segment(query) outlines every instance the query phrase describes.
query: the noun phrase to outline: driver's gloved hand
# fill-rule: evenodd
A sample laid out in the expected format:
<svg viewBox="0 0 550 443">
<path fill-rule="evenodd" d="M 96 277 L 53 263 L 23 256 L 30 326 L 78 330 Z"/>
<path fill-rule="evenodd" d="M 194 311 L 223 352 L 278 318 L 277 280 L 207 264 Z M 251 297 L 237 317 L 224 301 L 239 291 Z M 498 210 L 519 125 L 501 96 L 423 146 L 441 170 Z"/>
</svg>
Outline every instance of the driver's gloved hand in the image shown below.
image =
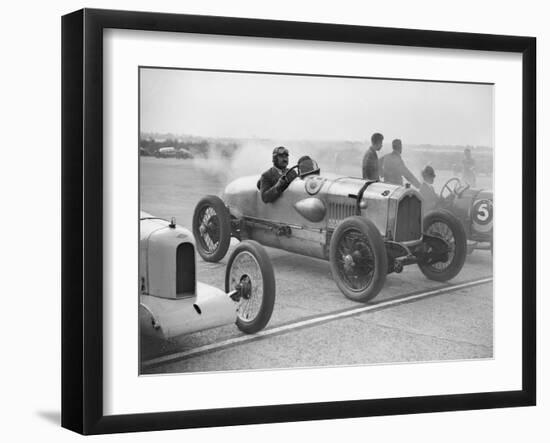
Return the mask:
<svg viewBox="0 0 550 443">
<path fill-rule="evenodd" d="M 296 178 L 297 178 L 298 174 L 295 169 L 291 169 L 286 175 L 286 178 L 289 184 Z"/>
<path fill-rule="evenodd" d="M 285 190 L 288 187 L 289 183 L 286 177 L 287 176 L 281 176 L 278 180 L 276 184 L 277 189 L 281 192 Z"/>
</svg>

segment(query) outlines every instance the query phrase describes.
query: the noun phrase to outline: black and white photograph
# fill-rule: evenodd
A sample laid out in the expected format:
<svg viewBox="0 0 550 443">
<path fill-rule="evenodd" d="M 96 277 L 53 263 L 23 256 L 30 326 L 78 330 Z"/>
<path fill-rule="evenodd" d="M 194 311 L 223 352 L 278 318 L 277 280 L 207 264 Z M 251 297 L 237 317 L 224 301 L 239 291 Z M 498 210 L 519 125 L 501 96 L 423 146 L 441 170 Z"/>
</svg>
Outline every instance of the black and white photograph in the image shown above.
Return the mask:
<svg viewBox="0 0 550 443">
<path fill-rule="evenodd" d="M 493 236 L 494 212 L 494 84 L 469 82 L 198 69 L 172 66 L 142 66 L 138 67 L 139 184 L 139 338 L 139 374 L 144 375 L 309 368 L 481 360 L 494 358 Z"/>
</svg>

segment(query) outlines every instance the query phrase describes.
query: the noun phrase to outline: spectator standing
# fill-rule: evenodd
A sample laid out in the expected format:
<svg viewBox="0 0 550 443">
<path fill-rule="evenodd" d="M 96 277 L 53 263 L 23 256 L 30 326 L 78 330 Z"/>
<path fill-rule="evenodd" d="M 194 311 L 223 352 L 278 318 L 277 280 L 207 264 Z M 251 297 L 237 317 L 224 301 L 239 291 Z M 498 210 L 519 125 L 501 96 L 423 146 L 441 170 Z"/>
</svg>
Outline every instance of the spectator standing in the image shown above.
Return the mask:
<svg viewBox="0 0 550 443">
<path fill-rule="evenodd" d="M 418 189 L 420 186 L 420 182 L 407 167 L 404 162 L 401 155 L 402 153 L 402 143 L 400 139 L 396 139 L 392 141 L 392 152 L 383 157 L 380 162 L 381 166 L 381 174 L 384 178 L 384 182 L 393 184 L 403 186 L 403 177 L 410 183 Z"/>
<path fill-rule="evenodd" d="M 380 180 L 379 162 L 377 152 L 381 150 L 383 143 L 384 138 L 382 134 L 378 133 L 374 133 L 371 137 L 371 145 L 364 155 L 362 163 L 362 175 L 363 179 L 374 180 Z"/>
<path fill-rule="evenodd" d="M 469 148 L 464 149 L 463 168 L 463 175 L 462 177 L 464 182 L 465 182 L 471 186 L 475 187 L 476 183 L 475 162 L 471 154 L 471 149 Z"/>
</svg>

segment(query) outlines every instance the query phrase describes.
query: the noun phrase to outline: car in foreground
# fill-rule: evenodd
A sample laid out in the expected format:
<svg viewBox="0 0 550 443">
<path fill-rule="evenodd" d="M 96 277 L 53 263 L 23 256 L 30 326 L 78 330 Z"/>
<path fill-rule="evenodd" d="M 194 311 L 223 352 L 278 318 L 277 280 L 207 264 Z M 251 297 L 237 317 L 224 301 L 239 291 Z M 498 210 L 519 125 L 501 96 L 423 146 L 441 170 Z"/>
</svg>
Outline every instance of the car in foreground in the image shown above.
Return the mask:
<svg viewBox="0 0 550 443">
<path fill-rule="evenodd" d="M 402 271 L 404 266 L 416 263 L 430 280 L 445 281 L 454 278 L 462 269 L 466 253 L 466 239 L 463 225 L 450 212 L 442 210 L 423 215 L 421 195 L 410 188 L 356 178 L 321 174 L 314 160 L 309 167 L 294 166 L 299 175 L 274 203 L 263 203 L 257 184 L 258 176 L 242 177 L 228 184 L 221 198 L 216 196 L 207 196 L 199 201 L 194 211 L 193 228 L 199 254 L 204 260 L 215 262 L 221 260 L 227 252 L 231 237 L 241 240 L 253 239 L 263 245 L 329 261 L 333 278 L 343 294 L 352 300 L 366 302 L 374 298 L 384 285 L 387 273 Z"/>
<path fill-rule="evenodd" d="M 246 241 L 239 244 L 231 254 L 225 271 L 225 291 L 196 280 L 196 266 L 195 241 L 190 231 L 169 221 L 141 212 L 140 217 L 139 270 L 140 287 L 139 302 L 140 331 L 144 334 L 166 339 L 211 328 L 235 323 L 240 330 L 246 333 L 254 333 L 264 328 L 269 321 L 273 310 L 275 298 L 275 282 L 273 270 L 270 260 L 264 248 L 254 241 Z"/>
<path fill-rule="evenodd" d="M 448 180 L 441 189 L 439 207 L 449 211 L 459 219 L 463 225 L 467 238 L 467 252 L 471 253 L 475 250 L 488 250 L 493 251 L 493 191 L 475 188 L 463 182 L 459 178 L 455 177 Z"/>
</svg>

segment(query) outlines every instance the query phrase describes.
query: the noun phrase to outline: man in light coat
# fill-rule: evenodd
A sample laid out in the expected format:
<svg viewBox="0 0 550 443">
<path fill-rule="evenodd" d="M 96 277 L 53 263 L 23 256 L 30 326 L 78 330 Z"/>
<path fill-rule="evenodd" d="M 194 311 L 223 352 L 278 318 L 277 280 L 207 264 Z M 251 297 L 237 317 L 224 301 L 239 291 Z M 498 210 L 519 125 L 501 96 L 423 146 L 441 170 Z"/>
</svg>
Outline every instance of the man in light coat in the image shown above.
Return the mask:
<svg viewBox="0 0 550 443">
<path fill-rule="evenodd" d="M 396 139 L 392 141 L 392 152 L 383 157 L 380 162 L 381 175 L 383 176 L 384 182 L 393 184 L 403 186 L 403 177 L 410 183 L 418 189 L 420 186 L 420 182 L 406 166 L 401 156 L 402 152 L 402 143 L 400 139 Z"/>
</svg>

